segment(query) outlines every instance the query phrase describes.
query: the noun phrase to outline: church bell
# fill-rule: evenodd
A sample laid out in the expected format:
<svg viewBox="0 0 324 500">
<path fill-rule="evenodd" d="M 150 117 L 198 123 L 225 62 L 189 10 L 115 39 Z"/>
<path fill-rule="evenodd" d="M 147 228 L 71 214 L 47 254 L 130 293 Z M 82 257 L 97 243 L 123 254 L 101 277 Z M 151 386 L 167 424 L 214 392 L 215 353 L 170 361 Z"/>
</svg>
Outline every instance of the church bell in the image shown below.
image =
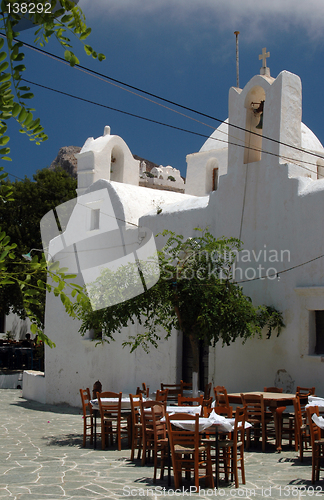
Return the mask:
<svg viewBox="0 0 324 500">
<path fill-rule="evenodd" d="M 263 111 L 260 115 L 260 120 L 257 126 L 256 125 L 256 129 L 263 129 Z"/>
<path fill-rule="evenodd" d="M 263 121 L 264 103 L 266 101 L 262 100 L 259 105 L 257 109 L 254 110 L 255 115 L 256 114 L 260 114 L 260 119 L 258 125 L 257 124 L 256 129 L 262 129 L 263 127 Z"/>
</svg>

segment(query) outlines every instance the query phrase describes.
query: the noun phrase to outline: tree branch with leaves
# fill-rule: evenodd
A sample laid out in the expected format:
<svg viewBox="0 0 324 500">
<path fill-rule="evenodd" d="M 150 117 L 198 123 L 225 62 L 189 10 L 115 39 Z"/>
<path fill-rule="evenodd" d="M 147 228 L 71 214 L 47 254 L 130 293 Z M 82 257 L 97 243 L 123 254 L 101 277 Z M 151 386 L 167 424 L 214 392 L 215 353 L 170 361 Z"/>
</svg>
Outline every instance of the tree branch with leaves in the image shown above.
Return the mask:
<svg viewBox="0 0 324 500">
<path fill-rule="evenodd" d="M 167 242 L 159 253 L 160 277 L 155 285 L 140 295 L 105 309 L 93 310 L 90 303 L 78 303 L 77 308 L 77 315 L 82 319 L 81 334 L 92 328 L 102 332 L 102 341 L 109 341 L 127 325 L 136 321 L 142 326 L 141 332 L 124 342 L 124 346 L 130 346 L 132 352 L 141 345 L 147 352 L 151 346 L 158 347 L 159 340 L 169 338 L 174 330 L 181 330 L 184 336 L 189 339 L 193 354 L 193 372 L 199 373 L 199 341 L 213 347 L 219 340 L 224 345 L 228 345 L 240 338 L 244 342 L 249 338 L 255 336 L 261 337 L 263 328 L 268 328 L 268 339 L 274 329 L 279 334 L 284 325 L 281 313 L 273 307 L 261 306 L 254 306 L 250 298 L 245 295 L 241 286 L 234 282 L 232 271 L 236 254 L 241 250 L 241 242 L 234 238 L 215 238 L 207 229 L 203 231 L 195 227 L 196 236 L 188 239 L 167 230 L 161 234 L 167 238 Z M 130 285 L 137 271 L 136 266 L 130 264 L 120 268 L 115 272 L 106 269 L 92 285 L 99 304 L 109 294 L 113 295 L 118 292 L 121 298 L 124 290 Z M 140 262 L 143 273 L 149 275 L 151 262 Z"/>
<path fill-rule="evenodd" d="M 96 52 L 85 41 L 92 30 L 87 26 L 83 12 L 72 0 L 43 0 L 34 4 L 18 0 L 2 0 L 0 16 L 0 160 L 11 160 L 8 143 L 11 138 L 7 135 L 8 121 L 13 119 L 18 122 L 21 133 L 26 134 L 31 141 L 35 141 L 38 145 L 47 140 L 47 136 L 38 118 L 34 118 L 34 109 L 28 105 L 33 96 L 28 86 L 22 84 L 22 75 L 26 68 L 23 63 L 24 57 L 22 42 L 18 40 L 20 23 L 27 20 L 35 30 L 35 45 L 42 47 L 52 38 L 56 39 L 64 52 L 65 59 L 72 66 L 79 63 L 72 46 L 71 36 L 75 37 L 83 46 L 86 54 L 101 61 L 105 59 L 104 55 Z M 0 233 L 0 289 L 2 293 L 14 284 L 20 295 L 24 310 L 21 314 L 26 314 L 32 322 L 31 331 L 38 334 L 40 338 L 49 344 L 54 345 L 43 332 L 43 320 L 39 311 L 39 296 L 46 290 L 60 297 L 68 314 L 74 318 L 73 300 L 86 300 L 82 287 L 70 281 L 76 276 L 69 274 L 67 269 L 60 268 L 59 263 L 48 265 L 43 255 L 40 259 L 36 254 L 30 262 L 23 263 L 17 243 L 8 235 L 2 219 Z M 12 185 L 4 182 L 7 175 L 0 166 L 0 203 L 10 211 L 10 202 L 14 202 Z M 46 282 L 46 273 L 51 279 L 51 284 Z M 16 264 L 20 269 L 12 269 L 12 264 Z"/>
</svg>

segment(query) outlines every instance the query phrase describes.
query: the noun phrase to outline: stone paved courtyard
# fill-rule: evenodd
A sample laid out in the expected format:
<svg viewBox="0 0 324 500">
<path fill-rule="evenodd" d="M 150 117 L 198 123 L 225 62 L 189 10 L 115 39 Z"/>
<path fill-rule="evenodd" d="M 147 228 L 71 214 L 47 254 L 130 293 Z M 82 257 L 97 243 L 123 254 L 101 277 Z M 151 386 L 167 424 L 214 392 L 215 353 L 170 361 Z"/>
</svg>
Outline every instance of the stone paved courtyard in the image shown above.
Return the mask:
<svg viewBox="0 0 324 500">
<path fill-rule="evenodd" d="M 106 450 L 87 448 L 82 448 L 82 411 L 65 405 L 45 405 L 21 398 L 21 390 L 0 389 L 1 430 L 0 461 L 0 499 L 35 500 L 46 500 L 115 499 L 128 498 L 137 499 L 145 497 L 154 499 L 178 497 L 187 498 L 190 491 L 174 492 L 172 481 L 171 488 L 167 488 L 167 481 L 159 481 L 153 486 L 153 465 L 141 467 L 139 461 L 130 462 L 130 450 L 125 447 L 119 452 L 115 449 Z M 190 494 L 195 498 L 243 498 L 247 499 L 276 498 L 295 498 L 323 497 L 324 480 L 311 486 L 311 455 L 307 451 L 303 464 L 299 461 L 296 451 L 284 449 L 280 455 L 270 446 L 265 454 L 256 449 L 245 453 L 246 475 L 246 485 L 242 485 L 236 490 L 233 485 L 221 484 L 218 491 L 206 490 Z M 189 484 L 184 484 L 184 488 L 189 488 Z"/>
</svg>

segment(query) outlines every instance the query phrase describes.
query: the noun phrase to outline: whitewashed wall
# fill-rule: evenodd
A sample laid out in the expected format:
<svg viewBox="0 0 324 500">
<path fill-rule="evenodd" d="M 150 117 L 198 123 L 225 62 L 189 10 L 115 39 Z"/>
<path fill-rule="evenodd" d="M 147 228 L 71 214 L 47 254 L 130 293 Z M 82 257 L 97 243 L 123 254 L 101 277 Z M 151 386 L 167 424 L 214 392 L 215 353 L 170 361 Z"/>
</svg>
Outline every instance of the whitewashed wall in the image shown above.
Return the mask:
<svg viewBox="0 0 324 500">
<path fill-rule="evenodd" d="M 283 313 L 286 326 L 278 339 L 274 334 L 271 339 L 249 339 L 244 346 L 240 340 L 228 347 L 217 346 L 210 350 L 209 377 L 214 384 L 226 386 L 229 391 L 256 390 L 274 384 L 282 385 L 287 390 L 295 390 L 297 385 L 315 386 L 317 394 L 324 394 L 324 357 L 313 355 L 314 339 L 314 321 L 310 310 L 324 309 L 324 259 L 319 259 L 311 263 L 280 275 L 280 279 L 248 281 L 261 266 L 260 272 L 262 277 L 270 267 L 279 272 L 324 254 L 324 245 L 322 231 L 322 207 L 324 210 L 324 180 L 318 180 L 299 164 L 284 164 L 283 157 L 296 157 L 296 151 L 275 143 L 270 145 L 268 140 L 263 139 L 262 149 L 282 156 L 271 156 L 262 152 L 260 161 L 244 164 L 244 147 L 231 145 L 229 149 L 229 165 L 227 175 L 222 176 L 219 189 L 210 196 L 208 207 L 195 213 L 189 211 L 176 214 L 166 214 L 155 220 L 144 218 L 148 227 L 167 227 L 171 230 L 179 231 L 186 236 L 192 236 L 194 224 L 201 223 L 201 227 L 208 226 L 214 235 L 241 238 L 245 249 L 259 256 L 258 261 L 240 263 L 243 275 L 237 272 L 236 280 L 248 282 L 242 284 L 246 294 L 251 296 L 255 304 L 273 305 Z M 231 89 L 229 97 L 229 117 L 231 136 L 236 134 L 237 144 L 245 145 L 245 133 L 232 127 L 233 123 L 245 128 L 246 96 L 256 86 L 264 89 L 266 97 L 263 137 L 274 137 L 296 146 L 313 145 L 321 157 L 324 149 L 301 124 L 301 86 L 297 76 L 284 71 L 276 80 L 267 77 L 255 76 L 244 90 Z M 282 262 L 269 262 L 269 258 L 275 259 L 275 252 L 283 253 Z M 301 129 L 304 133 L 304 144 L 301 143 Z M 295 136 L 291 138 L 291 131 L 296 131 Z"/>
<path fill-rule="evenodd" d="M 126 393 L 135 393 L 137 387 L 145 381 L 152 391 L 160 387 L 161 382 L 170 383 L 181 378 L 180 370 L 182 357 L 182 349 L 181 334 L 176 332 L 168 342 L 162 342 L 158 350 L 152 348 L 148 355 L 141 348 L 130 354 L 130 348 L 123 348 L 122 343 L 135 333 L 133 328 L 124 328 L 122 333 L 115 336 L 116 341 L 109 344 L 97 345 L 88 338 L 83 338 L 78 331 L 80 326 L 79 322 L 68 317 L 60 300 L 52 294 L 47 294 L 45 328 L 47 336 L 57 345 L 52 349 L 45 347 L 45 370 L 46 402 L 51 403 L 65 402 L 75 406 L 80 406 L 79 389 L 87 387 L 91 389 L 95 381 L 99 379 L 103 386 L 103 390 L 108 390 Z M 108 252 L 105 244 L 109 239 L 109 232 L 112 228 L 111 221 L 125 227 L 125 221 L 131 224 L 137 224 L 142 213 L 153 211 L 154 215 L 159 210 L 177 201 L 185 202 L 196 201 L 195 197 L 177 193 L 160 191 L 99 179 L 78 201 L 70 218 L 63 240 L 59 237 L 51 241 L 49 252 L 63 267 L 68 267 L 71 272 L 77 272 L 77 265 L 74 252 L 75 248 L 85 267 L 96 264 L 96 259 Z M 94 206 L 102 211 L 100 230 L 90 230 L 87 212 L 93 208 L 95 199 L 102 200 Z M 96 239 L 102 245 L 95 248 L 95 258 L 91 259 L 91 240 L 86 239 L 99 233 L 107 235 L 108 239 Z M 110 253 L 110 261 L 120 257 L 116 249 L 114 254 Z M 29 379 L 29 385 L 27 394 L 32 394 Z M 63 249 L 64 244 L 69 246 Z"/>
<path fill-rule="evenodd" d="M 301 87 L 299 77 L 283 71 L 276 80 L 266 76 L 254 76 L 244 89 L 231 89 L 229 95 L 229 132 L 238 144 L 229 146 L 227 175 L 222 175 L 218 189 L 205 197 L 204 182 L 191 192 L 199 197 L 174 194 L 168 200 L 163 191 L 150 193 L 148 189 L 118 184 L 118 188 L 112 183 L 109 188 L 119 199 L 125 219 L 131 216 L 156 234 L 166 228 L 186 236 L 194 236 L 193 227 L 208 227 L 214 235 L 241 238 L 245 251 L 258 256 L 251 262 L 238 262 L 243 277 L 237 272 L 236 279 L 242 282 L 245 293 L 251 296 L 255 304 L 273 305 L 282 312 L 286 326 L 279 338 L 249 339 L 244 346 L 240 340 L 228 347 L 217 345 L 215 349 L 210 349 L 209 378 L 215 384 L 225 385 L 229 391 L 262 389 L 266 385 L 282 385 L 287 390 L 295 390 L 296 385 L 315 386 L 317 394 L 324 394 L 324 357 L 314 355 L 314 323 L 311 310 L 324 309 L 324 259 L 319 259 L 273 278 L 248 281 L 260 271 L 262 278 L 270 267 L 274 274 L 324 254 L 322 231 L 322 215 L 324 208 L 324 180 L 317 180 L 314 172 L 309 175 L 300 162 L 305 156 L 266 139 L 270 137 L 305 148 L 311 145 L 322 159 L 324 151 L 321 145 L 301 123 Z M 90 386 L 99 378 L 103 384 L 104 389 L 134 391 L 141 382 L 146 381 L 152 389 L 156 389 L 161 381 L 172 382 L 180 379 L 181 357 L 181 338 L 176 335 L 148 355 L 139 351 L 130 355 L 121 345 L 123 339 L 136 332 L 137 326 L 124 330 L 113 344 L 96 347 L 89 340 L 82 340 L 78 332 L 78 323 L 67 317 L 59 300 L 48 295 L 46 313 L 46 333 L 57 345 L 56 349 L 46 348 L 46 395 L 48 402 L 68 402 L 75 405 L 79 403 L 78 388 Z M 265 96 L 264 121 L 261 160 L 251 163 L 244 163 L 245 132 L 234 128 L 233 123 L 245 129 L 247 108 L 252 95 Z M 208 140 L 202 151 L 190 157 L 188 164 L 188 179 L 195 179 L 201 167 L 204 179 L 208 161 L 212 154 Z M 277 252 L 279 262 L 270 261 Z M 224 153 L 219 147 L 217 153 L 223 158 Z M 103 181 L 91 188 L 98 189 Z M 204 154 L 206 163 L 201 162 Z M 288 163 L 287 157 L 294 159 Z M 163 245 L 160 237 L 158 244 Z"/>
<path fill-rule="evenodd" d="M 145 381 L 152 391 L 158 389 L 161 381 L 169 382 L 177 377 L 176 369 L 178 358 L 178 335 L 175 333 L 171 340 L 160 346 L 158 351 L 154 349 L 147 355 L 142 349 L 130 354 L 129 348 L 122 348 L 122 342 L 127 339 L 129 334 L 134 332 L 128 328 L 124 329 L 122 334 L 116 335 L 116 342 L 96 346 L 91 340 L 84 340 L 78 332 L 78 323 L 67 317 L 60 301 L 52 299 L 46 313 L 47 335 L 56 342 L 57 347 L 52 349 L 46 347 L 45 356 L 46 363 L 45 374 L 47 403 L 57 403 L 64 402 L 78 407 L 81 403 L 79 389 L 89 387 L 91 391 L 95 380 L 100 380 L 104 390 L 135 394 L 137 386 Z"/>
</svg>

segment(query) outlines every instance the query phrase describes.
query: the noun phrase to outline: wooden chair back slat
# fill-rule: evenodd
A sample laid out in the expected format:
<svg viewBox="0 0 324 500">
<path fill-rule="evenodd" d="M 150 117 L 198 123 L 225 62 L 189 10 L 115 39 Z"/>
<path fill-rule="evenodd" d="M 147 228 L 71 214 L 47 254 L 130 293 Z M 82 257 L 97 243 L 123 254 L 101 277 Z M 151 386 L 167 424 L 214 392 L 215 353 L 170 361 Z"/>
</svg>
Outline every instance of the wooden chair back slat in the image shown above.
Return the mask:
<svg viewBox="0 0 324 500">
<path fill-rule="evenodd" d="M 223 386 L 215 386 L 214 389 L 214 393 L 217 407 L 218 406 L 223 406 L 230 407 L 226 388 Z"/>
<path fill-rule="evenodd" d="M 263 392 L 279 393 L 283 393 L 283 388 L 271 387 L 264 387 L 264 391 Z"/>
<path fill-rule="evenodd" d="M 201 406 L 203 405 L 203 395 L 196 397 L 186 397 L 179 395 L 178 398 L 178 406 L 188 406 L 192 405 Z"/>
<path fill-rule="evenodd" d="M 168 389 L 164 389 L 166 390 L 157 390 L 156 392 L 156 396 L 155 400 L 158 401 L 166 402 L 168 398 Z"/>
<path fill-rule="evenodd" d="M 177 402 L 179 393 L 182 397 L 183 393 L 183 389 L 181 383 L 179 384 L 167 384 L 161 383 L 161 389 L 162 391 L 166 389 L 168 389 L 168 400 L 173 402 Z"/>
</svg>

